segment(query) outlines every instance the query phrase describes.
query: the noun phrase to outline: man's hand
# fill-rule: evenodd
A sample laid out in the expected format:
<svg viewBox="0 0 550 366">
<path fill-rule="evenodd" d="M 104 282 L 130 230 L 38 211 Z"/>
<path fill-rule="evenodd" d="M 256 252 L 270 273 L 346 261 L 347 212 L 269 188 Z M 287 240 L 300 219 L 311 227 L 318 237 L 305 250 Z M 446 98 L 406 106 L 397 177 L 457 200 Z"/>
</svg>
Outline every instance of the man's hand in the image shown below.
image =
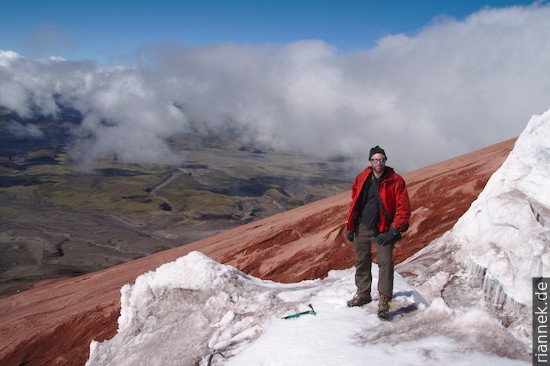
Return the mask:
<svg viewBox="0 0 550 366">
<path fill-rule="evenodd" d="M 380 245 L 386 245 L 395 242 L 399 239 L 399 233 L 397 229 L 396 229 L 392 226 L 390 226 L 389 230 L 383 233 L 379 234 L 376 238 L 376 242 Z"/>
<path fill-rule="evenodd" d="M 355 233 L 352 231 L 346 231 L 346 237 L 348 241 L 353 242 L 354 240 Z"/>
</svg>

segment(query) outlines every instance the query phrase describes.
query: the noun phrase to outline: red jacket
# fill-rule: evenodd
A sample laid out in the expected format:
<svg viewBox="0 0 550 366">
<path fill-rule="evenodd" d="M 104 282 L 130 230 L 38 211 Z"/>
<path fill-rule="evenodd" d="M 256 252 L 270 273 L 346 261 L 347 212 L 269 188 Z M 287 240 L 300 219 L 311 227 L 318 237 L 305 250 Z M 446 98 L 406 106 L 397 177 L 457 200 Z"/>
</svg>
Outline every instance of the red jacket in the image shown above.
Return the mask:
<svg viewBox="0 0 550 366">
<path fill-rule="evenodd" d="M 381 207 L 380 210 L 379 232 L 384 232 L 388 230 L 390 225 L 398 230 L 402 229 L 409 219 L 411 214 L 411 210 L 409 198 L 405 182 L 402 177 L 389 167 L 385 167 L 388 177 L 383 180 L 380 185 L 380 196 L 388 214 L 392 221 L 388 222 Z M 360 214 L 360 207 L 356 207 L 365 183 L 372 173 L 372 167 L 367 167 L 364 171 L 357 176 L 352 187 L 352 198 L 346 227 L 348 231 L 356 231 L 356 222 Z"/>
</svg>

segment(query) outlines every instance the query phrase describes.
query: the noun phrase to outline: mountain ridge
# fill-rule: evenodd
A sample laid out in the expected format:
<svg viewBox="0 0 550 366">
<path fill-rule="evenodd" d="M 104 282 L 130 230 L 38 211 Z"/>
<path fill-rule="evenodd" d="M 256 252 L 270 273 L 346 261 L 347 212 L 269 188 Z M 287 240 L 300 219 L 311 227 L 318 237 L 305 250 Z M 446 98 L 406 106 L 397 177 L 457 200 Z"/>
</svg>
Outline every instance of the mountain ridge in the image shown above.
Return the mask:
<svg viewBox="0 0 550 366">
<path fill-rule="evenodd" d="M 68 364 L 83 363 L 86 359 L 91 339 L 102 340 L 113 336 L 120 306 L 120 286 L 132 282 L 138 275 L 195 250 L 199 251 L 222 263 L 226 263 L 260 278 L 284 282 L 292 282 L 326 276 L 330 269 L 343 269 L 353 266 L 353 251 L 342 235 L 349 202 L 349 192 L 344 192 L 201 240 L 98 272 L 49 284 L 0 300 L 0 332 L 11 335 L 0 340 L 0 361 L 7 365 L 24 363 L 29 365 L 47 362 L 51 364 Z M 408 185 L 413 208 L 411 227 L 396 249 L 396 262 L 401 262 L 449 229 L 466 210 L 482 189 L 491 175 L 502 163 L 513 147 L 515 138 L 414 171 L 402 174 Z"/>
</svg>

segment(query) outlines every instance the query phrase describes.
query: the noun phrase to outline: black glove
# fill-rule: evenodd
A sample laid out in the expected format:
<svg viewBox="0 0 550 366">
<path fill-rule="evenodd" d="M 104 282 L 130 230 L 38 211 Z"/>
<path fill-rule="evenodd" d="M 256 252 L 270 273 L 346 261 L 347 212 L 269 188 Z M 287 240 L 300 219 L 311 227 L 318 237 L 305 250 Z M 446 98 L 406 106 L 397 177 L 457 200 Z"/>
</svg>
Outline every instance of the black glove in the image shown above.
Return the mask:
<svg viewBox="0 0 550 366">
<path fill-rule="evenodd" d="M 355 232 L 351 231 L 346 231 L 346 237 L 348 241 L 353 242 L 354 240 Z"/>
<path fill-rule="evenodd" d="M 380 245 L 386 245 L 395 242 L 399 239 L 399 231 L 392 226 L 390 226 L 389 230 L 383 233 L 379 234 L 376 238 L 376 242 Z"/>
</svg>

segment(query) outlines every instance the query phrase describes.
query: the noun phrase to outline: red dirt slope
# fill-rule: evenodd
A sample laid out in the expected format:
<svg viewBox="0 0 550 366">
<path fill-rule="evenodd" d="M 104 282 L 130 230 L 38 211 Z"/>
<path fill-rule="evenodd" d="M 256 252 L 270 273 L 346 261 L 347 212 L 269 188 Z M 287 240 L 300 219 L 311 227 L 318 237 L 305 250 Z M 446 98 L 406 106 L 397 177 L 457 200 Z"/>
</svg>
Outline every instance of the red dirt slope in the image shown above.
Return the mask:
<svg viewBox="0 0 550 366">
<path fill-rule="evenodd" d="M 184 255 L 193 250 L 198 250 L 220 262 L 230 264 L 254 276 L 281 282 L 294 282 L 326 276 L 329 270 L 353 267 L 353 252 L 350 244 L 346 242 L 342 233 L 349 205 L 350 191 L 299 208 L 242 226 L 197 242 L 94 273 L 49 284 L 0 300 L 0 365 L 83 365 L 88 356 L 90 340 L 94 339 L 99 341 L 112 337 L 116 332 L 121 285 L 134 282 L 137 276 Z M 486 148 L 403 175 L 408 185 L 413 208 L 411 227 L 396 249 L 396 261 L 400 262 L 428 244 L 453 226 L 456 221 L 467 209 L 483 188 L 491 174 L 500 166 L 513 147 L 515 138 Z"/>
</svg>

